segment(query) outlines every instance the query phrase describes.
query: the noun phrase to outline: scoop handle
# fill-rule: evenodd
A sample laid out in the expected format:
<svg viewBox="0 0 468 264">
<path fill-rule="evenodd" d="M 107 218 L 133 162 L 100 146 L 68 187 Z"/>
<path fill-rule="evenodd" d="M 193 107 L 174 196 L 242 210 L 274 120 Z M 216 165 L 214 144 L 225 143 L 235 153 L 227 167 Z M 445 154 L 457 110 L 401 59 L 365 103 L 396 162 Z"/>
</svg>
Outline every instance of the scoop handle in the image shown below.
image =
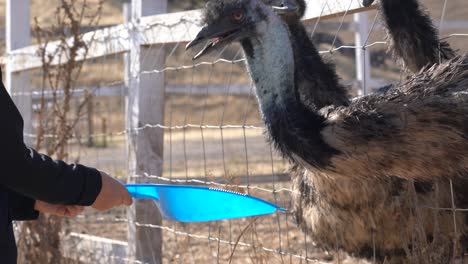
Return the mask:
<svg viewBox="0 0 468 264">
<path fill-rule="evenodd" d="M 125 186 L 134 199 L 152 199 L 156 201 L 159 201 L 159 196 L 157 191 L 157 187 L 154 185 L 148 185 L 130 184 L 126 184 Z"/>
</svg>

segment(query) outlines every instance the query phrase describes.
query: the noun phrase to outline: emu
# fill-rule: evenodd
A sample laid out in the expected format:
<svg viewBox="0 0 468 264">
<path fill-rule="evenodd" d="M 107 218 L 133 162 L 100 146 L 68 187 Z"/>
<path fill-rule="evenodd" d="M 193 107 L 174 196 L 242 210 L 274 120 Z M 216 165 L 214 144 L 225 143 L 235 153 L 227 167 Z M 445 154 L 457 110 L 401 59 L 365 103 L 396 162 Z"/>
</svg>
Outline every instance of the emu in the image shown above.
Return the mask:
<svg viewBox="0 0 468 264">
<path fill-rule="evenodd" d="M 419 3 L 418 0 L 380 0 L 379 7 L 380 13 L 384 20 L 385 28 L 387 32 L 387 41 L 389 44 L 389 50 L 397 60 L 401 62 L 402 66 L 415 74 L 427 66 L 444 62 L 455 57 L 456 53 L 450 46 L 448 42 L 439 40 L 439 35 L 428 14 Z M 375 0 L 363 0 L 363 6 L 370 6 Z"/>
<path fill-rule="evenodd" d="M 397 61 L 401 62 L 403 68 L 416 73 L 431 65 L 443 62 L 455 57 L 455 53 L 447 42 L 443 41 L 439 41 L 439 37 L 435 28 L 429 16 L 422 8 L 417 0 L 380 0 L 379 5 L 380 14 L 384 18 L 387 40 L 389 44 L 389 51 Z M 304 15 L 306 7 L 305 0 L 264 0 L 264 3 L 271 6 L 287 25 L 290 32 L 296 64 L 295 72 L 298 82 L 298 95 L 307 106 L 317 95 L 310 92 L 308 81 L 308 71 L 316 71 L 314 66 L 317 59 L 318 53 L 314 52 L 315 48 L 312 39 L 309 38 L 308 33 L 301 20 Z M 347 104 L 346 94 L 345 89 L 338 89 L 337 92 L 341 92 L 341 103 Z M 326 66 L 324 70 L 334 70 L 334 66 L 325 62 L 321 64 Z M 385 92 L 394 85 L 388 85 L 377 90 L 379 92 Z M 363 0 L 363 6 L 370 6 L 375 0 Z M 333 73 L 327 75 L 333 77 Z"/>
<path fill-rule="evenodd" d="M 456 56 L 455 52 L 446 41 L 440 41 L 438 34 L 428 14 L 419 3 L 418 0 L 379 0 L 379 10 L 381 15 L 384 19 L 384 24 L 386 32 L 386 39 L 389 44 L 388 49 L 395 59 L 400 62 L 404 68 L 414 73 L 416 73 L 431 65 L 444 62 Z M 307 31 L 300 21 L 304 15 L 306 7 L 305 0 L 264 0 L 265 3 L 271 6 L 287 25 L 292 34 L 292 45 L 302 45 L 296 49 L 300 51 L 297 56 L 301 56 L 301 52 L 307 50 L 310 45 L 308 40 Z M 367 7 L 371 5 L 375 0 L 363 0 L 363 5 Z"/>
<path fill-rule="evenodd" d="M 380 12 L 386 20 L 387 39 L 394 44 L 389 47 L 397 57 L 399 52 L 406 44 L 406 49 L 415 49 L 420 48 L 425 51 L 434 50 L 433 52 L 420 53 L 410 52 L 406 53 L 404 57 L 400 58 L 404 65 L 411 64 L 418 73 L 430 64 L 435 64 L 434 55 L 436 49 L 443 48 L 442 58 L 443 62 L 456 55 L 446 42 L 434 44 L 438 37 L 429 17 L 420 9 L 417 0 L 407 0 L 413 5 L 396 5 L 400 0 L 381 0 Z M 314 80 L 307 74 L 316 72 L 316 65 L 323 65 L 325 70 L 333 70 L 333 65 L 316 62 L 321 60 L 310 39 L 305 28 L 300 21 L 304 14 L 306 7 L 305 0 L 264 0 L 265 3 L 272 6 L 276 13 L 280 15 L 291 33 L 291 40 L 293 48 L 295 64 L 295 80 L 297 86 L 298 96 L 305 105 L 309 105 L 313 98 L 319 98 L 314 93 L 308 80 Z M 391 195 L 406 199 L 411 198 L 394 194 L 401 193 L 402 188 L 414 188 L 416 197 L 427 197 L 434 196 L 434 181 L 416 182 L 407 182 L 395 177 L 388 177 L 388 181 L 384 184 L 368 181 L 369 184 L 376 185 L 387 191 L 387 195 Z M 303 203 L 308 198 L 295 197 L 296 207 L 296 214 L 299 224 L 307 221 L 304 217 Z M 301 177 L 297 177 L 294 185 L 295 189 L 307 194 L 314 186 L 306 186 Z M 434 40 L 431 42 L 422 42 L 418 39 L 405 39 L 404 35 L 411 35 L 410 30 L 416 30 L 419 35 L 425 35 L 425 38 Z M 411 16 L 415 21 L 410 27 L 404 27 L 401 23 L 387 22 L 399 19 L 397 17 L 403 17 L 408 24 Z M 344 88 L 339 88 L 341 96 L 334 95 L 343 105 L 347 105 L 350 101 L 343 100 Z M 382 200 L 375 204 L 378 208 L 389 201 L 383 194 Z M 301 169 L 295 166 L 292 171 L 299 174 L 304 173 Z M 386 91 L 394 86 L 390 85 L 380 89 L 380 91 Z M 337 80 L 336 74 L 332 73 L 328 75 Z M 364 5 L 370 5 L 371 1 L 364 1 Z M 462 181 L 459 186 L 467 186 Z M 366 255 L 364 248 L 361 255 Z M 415 42 L 410 44 L 411 40 Z"/>
<path fill-rule="evenodd" d="M 310 88 L 317 96 L 313 98 L 313 105 L 305 105 L 298 96 L 298 80 L 295 70 L 298 63 L 288 29 L 269 7 L 258 0 L 210 0 L 205 7 L 205 26 L 187 48 L 207 40 L 206 46 L 193 57 L 198 58 L 215 48 L 233 42 L 241 42 L 251 77 L 255 84 L 262 117 L 272 144 L 294 164 L 303 169 L 294 176 L 293 184 L 296 216 L 298 224 L 319 246 L 329 249 L 339 248 L 353 255 L 364 257 L 374 257 L 387 263 L 444 263 L 462 253 L 466 247 L 464 239 L 468 228 L 463 214 L 432 208 L 451 208 L 453 204 L 462 208 L 468 206 L 468 195 L 465 191 L 468 166 L 468 57 L 459 56 L 417 74 L 385 93 L 370 95 L 348 103 L 342 103 L 342 89 L 333 70 L 321 70 L 327 68 L 319 56 L 310 56 L 315 65 L 308 75 Z M 452 201 L 451 183 L 455 187 Z"/>
<path fill-rule="evenodd" d="M 265 0 L 264 2 L 271 6 L 286 24 L 290 33 L 295 65 L 295 79 L 297 88 L 297 92 L 296 96 L 301 99 L 304 105 L 314 108 L 320 108 L 331 105 L 340 106 L 347 106 L 350 102 L 347 89 L 339 83 L 339 78 L 336 73 L 334 65 L 325 61 L 320 55 L 301 20 L 304 14 L 306 7 L 305 1 L 301 0 Z M 336 84 L 328 87 L 326 91 L 321 89 L 312 89 L 318 80 L 324 83 L 331 83 Z"/>
</svg>

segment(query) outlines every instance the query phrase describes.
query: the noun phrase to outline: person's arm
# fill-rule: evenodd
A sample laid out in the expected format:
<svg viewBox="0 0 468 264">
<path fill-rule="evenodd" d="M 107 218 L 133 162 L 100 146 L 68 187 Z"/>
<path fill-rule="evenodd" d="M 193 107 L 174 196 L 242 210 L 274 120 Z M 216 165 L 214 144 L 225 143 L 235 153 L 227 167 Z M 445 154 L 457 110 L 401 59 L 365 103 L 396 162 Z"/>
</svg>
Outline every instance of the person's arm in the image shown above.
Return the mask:
<svg viewBox="0 0 468 264">
<path fill-rule="evenodd" d="M 123 184 L 103 172 L 77 164 L 73 164 L 69 165 L 62 161 L 54 161 L 50 157 L 40 154 L 33 150 L 26 148 L 27 152 L 26 157 L 20 158 L 10 164 L 18 163 L 23 165 L 18 169 L 17 177 L 12 177 L 1 183 L 18 192 L 44 202 L 63 205 L 72 205 L 91 206 L 98 210 L 107 210 L 120 205 L 132 205 L 132 200 L 131 196 Z"/>
<path fill-rule="evenodd" d="M 8 200 L 9 212 L 11 219 L 16 221 L 33 220 L 37 219 L 39 215 L 39 211 L 36 210 L 35 207 L 36 200 L 18 193 L 7 189 L 8 196 Z"/>
<path fill-rule="evenodd" d="M 92 168 L 77 164 L 68 164 L 62 161 L 56 161 L 45 155 L 38 153 L 34 150 L 26 147 L 23 140 L 23 121 L 21 115 L 8 94 L 0 78 L 0 124 L 4 124 L 0 132 L 0 185 L 11 190 L 33 199 L 55 204 L 92 206 L 99 210 L 106 210 L 119 205 L 130 205 L 132 201 L 131 196 L 123 185 L 108 175 Z"/>
<path fill-rule="evenodd" d="M 90 205 L 98 210 L 107 210 L 116 206 L 123 205 L 130 206 L 133 200 L 123 184 L 105 173 L 92 168 L 77 164 L 68 164 L 62 161 L 56 161 L 45 155 L 37 153 L 35 150 L 26 148 L 23 143 L 25 153 L 21 156 L 20 148 L 12 148 L 8 155 L 4 155 L 0 153 L 0 162 L 4 165 L 0 174 L 0 184 L 25 196 L 49 203 L 65 205 L 79 205 L 86 206 Z M 17 204 L 26 204 L 30 205 L 30 200 L 25 198 Z"/>
<path fill-rule="evenodd" d="M 5 186 L 17 192 L 33 198 L 39 200 L 54 204 L 73 205 L 82 205 L 87 206 L 93 204 L 101 189 L 101 173 L 95 169 L 86 167 L 78 164 L 68 164 L 62 161 L 56 161 L 45 155 L 37 153 L 35 150 L 28 148 L 23 144 L 19 146 L 11 146 L 7 162 L 7 173 L 6 177 L 1 177 L 1 183 Z"/>
<path fill-rule="evenodd" d="M 62 204 L 89 205 L 93 203 L 100 191 L 101 187 L 101 175 L 97 170 L 80 165 L 68 164 L 61 161 L 56 161 L 45 155 L 40 154 L 33 150 L 26 147 L 23 140 L 23 121 L 21 115 L 8 94 L 2 82 L 0 90 L 0 122 L 3 126 L 0 130 L 0 184 L 7 188 L 25 196 L 51 203 Z"/>
<path fill-rule="evenodd" d="M 39 200 L 36 200 L 18 193 L 7 189 L 6 192 L 8 196 L 8 207 L 10 219 L 15 221 L 19 221 L 36 220 L 40 213 L 45 213 L 50 214 L 61 217 L 75 217 L 84 210 L 84 206 L 70 205 L 60 205 L 47 203 Z"/>
</svg>

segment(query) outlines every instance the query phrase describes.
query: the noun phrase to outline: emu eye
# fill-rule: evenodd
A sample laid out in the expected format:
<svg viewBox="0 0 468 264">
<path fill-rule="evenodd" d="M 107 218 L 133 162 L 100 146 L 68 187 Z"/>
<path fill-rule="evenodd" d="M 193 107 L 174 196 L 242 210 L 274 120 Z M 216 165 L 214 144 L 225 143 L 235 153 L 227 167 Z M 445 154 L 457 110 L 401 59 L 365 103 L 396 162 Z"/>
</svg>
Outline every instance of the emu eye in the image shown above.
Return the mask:
<svg viewBox="0 0 468 264">
<path fill-rule="evenodd" d="M 231 15 L 232 20 L 237 23 L 241 23 L 245 18 L 245 15 L 244 10 L 240 9 L 237 9 L 233 11 Z"/>
</svg>

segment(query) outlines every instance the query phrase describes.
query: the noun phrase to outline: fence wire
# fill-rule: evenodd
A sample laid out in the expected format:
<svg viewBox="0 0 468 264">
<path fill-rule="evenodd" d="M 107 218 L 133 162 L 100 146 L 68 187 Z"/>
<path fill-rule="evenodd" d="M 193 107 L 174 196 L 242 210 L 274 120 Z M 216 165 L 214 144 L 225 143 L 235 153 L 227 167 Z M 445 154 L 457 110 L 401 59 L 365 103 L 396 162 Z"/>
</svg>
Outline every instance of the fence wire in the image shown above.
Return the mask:
<svg viewBox="0 0 468 264">
<path fill-rule="evenodd" d="M 128 129 L 125 125 L 125 104 L 127 91 L 121 89 L 120 94 L 107 97 L 94 97 L 89 110 L 76 128 L 69 148 L 70 160 L 77 161 L 109 171 L 114 175 L 132 180 L 145 179 L 152 182 L 214 186 L 258 196 L 290 209 L 292 192 L 287 176 L 290 165 L 280 157 L 266 141 L 263 132 L 264 128 L 257 110 L 253 86 L 243 66 L 245 62 L 240 47 L 233 45 L 211 55 L 209 60 L 197 63 L 191 62 L 189 53 L 183 51 L 184 43 L 172 35 L 172 28 L 184 24 L 187 28 L 187 36 L 191 27 L 196 25 L 197 19 L 183 18 L 173 23 L 153 23 L 139 26 L 130 24 L 114 34 L 111 39 L 129 40 L 128 28 L 135 30 L 152 29 L 155 39 L 162 30 L 171 32 L 166 44 L 149 46 L 159 54 L 166 53 L 165 65 L 155 65 L 149 70 L 142 70 L 136 75 L 129 78 L 139 78 L 148 75 L 165 75 L 165 84 L 183 84 L 186 88 L 185 94 L 173 94 L 166 92 L 164 122 L 159 124 L 144 124 Z M 127 224 L 149 230 L 157 229 L 163 231 L 163 262 L 168 263 L 229 263 L 328 263 L 348 260 L 352 257 L 339 254 L 333 259 L 332 252 L 316 247 L 312 237 L 298 229 L 290 212 L 256 218 L 194 224 L 182 224 L 163 220 L 162 225 L 132 221 L 126 218 L 124 210 L 118 209 L 109 212 L 103 217 L 100 213 L 89 211 L 69 223 L 69 230 L 126 241 Z M 354 73 L 346 69 L 354 64 L 354 50 L 359 49 L 367 50 L 367 57 L 386 47 L 378 28 L 379 14 L 374 10 L 372 24 L 363 46 L 352 45 L 352 34 L 342 31 L 343 24 L 352 22 L 347 14 L 354 0 L 339 0 L 349 2 L 348 8 L 342 17 L 335 19 L 339 26 L 331 36 L 331 42 L 320 42 L 321 54 L 337 62 L 338 72 L 346 81 L 354 79 Z M 164 151 L 162 176 L 147 172 L 137 175 L 129 175 L 127 163 L 127 136 L 147 130 L 162 130 L 164 134 Z M 78 81 L 84 86 L 90 86 L 89 92 L 94 92 L 101 87 L 120 85 L 124 87 L 131 81 L 124 72 L 122 53 L 87 61 L 88 70 Z M 372 73 L 393 82 L 402 78 L 402 72 L 386 58 L 378 65 L 373 65 Z M 453 211 L 454 233 L 458 232 L 456 214 L 468 211 L 463 208 L 457 208 L 454 199 L 452 182 L 450 182 L 452 197 L 452 208 L 446 208 L 422 205 L 420 207 L 440 211 Z M 147 260 L 130 259 L 125 256 L 109 255 L 108 260 L 125 263 L 147 263 Z M 445 34 L 441 34 L 455 43 L 463 42 L 468 33 L 461 32 Z M 12 93 L 14 98 L 30 99 L 40 91 L 23 90 Z M 319 18 L 313 22 L 305 21 L 313 38 L 318 32 L 318 24 L 328 22 Z M 231 88 L 239 83 L 250 87 L 249 92 L 242 95 L 231 94 Z M 439 29 L 443 27 L 450 1 L 445 0 L 441 9 Z M 219 86 L 224 91 L 216 95 L 210 93 L 209 85 Z M 194 90 L 196 85 L 207 86 L 203 94 L 195 94 Z M 34 129 L 24 136 L 33 140 L 37 136 Z M 45 138 L 55 139 L 55 134 L 43 134 Z M 155 57 L 149 56 L 142 59 L 143 63 L 150 61 Z M 105 43 L 111 40 L 98 38 L 94 41 Z M 330 6 L 326 0 L 321 12 Z M 37 56 L 23 52 L 20 56 Z M 358 85 L 351 94 L 357 95 Z M 32 125 L 38 123 L 33 115 Z M 336 46 L 338 42 L 349 43 Z M 33 108 L 39 104 L 33 101 Z M 429 10 L 435 14 L 439 10 Z M 154 205 L 151 210 L 158 210 Z"/>
</svg>

